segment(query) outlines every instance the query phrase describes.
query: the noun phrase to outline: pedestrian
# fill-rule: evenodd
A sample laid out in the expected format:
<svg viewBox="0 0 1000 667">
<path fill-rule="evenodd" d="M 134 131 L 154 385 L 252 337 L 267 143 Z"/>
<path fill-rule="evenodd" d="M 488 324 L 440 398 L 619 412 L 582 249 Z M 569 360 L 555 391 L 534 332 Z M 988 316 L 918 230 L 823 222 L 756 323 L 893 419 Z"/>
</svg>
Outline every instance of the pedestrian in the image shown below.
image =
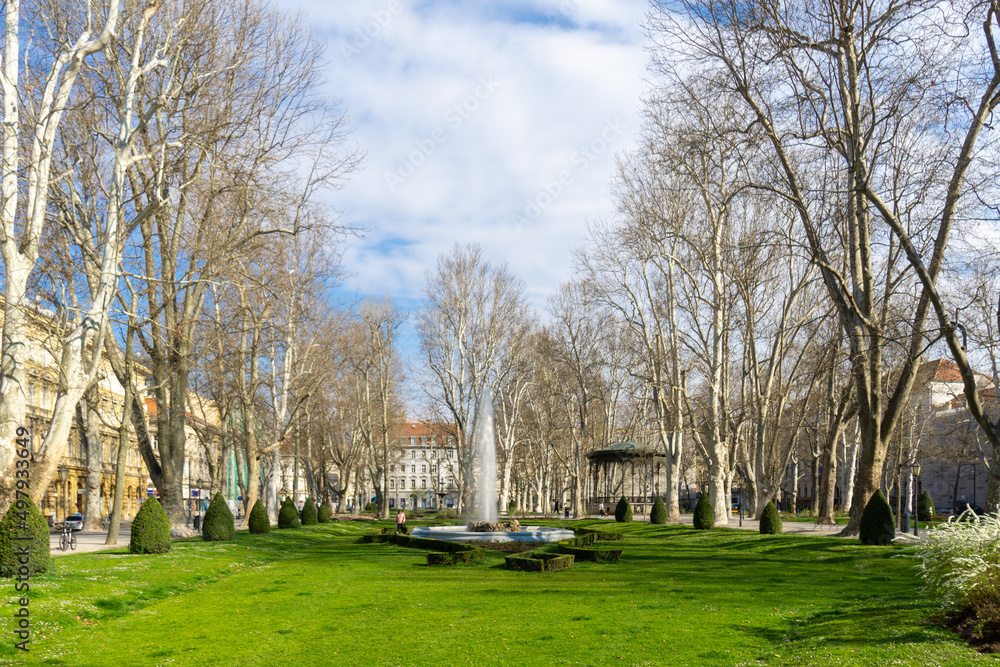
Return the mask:
<svg viewBox="0 0 1000 667">
<path fill-rule="evenodd" d="M 406 525 L 405 527 L 406 520 L 406 516 L 404 511 L 401 508 L 396 515 L 396 532 L 398 533 L 407 534 Z"/>
<path fill-rule="evenodd" d="M 605 516 L 605 507 L 603 503 L 603 502 L 599 504 L 599 515 L 601 516 Z"/>
</svg>

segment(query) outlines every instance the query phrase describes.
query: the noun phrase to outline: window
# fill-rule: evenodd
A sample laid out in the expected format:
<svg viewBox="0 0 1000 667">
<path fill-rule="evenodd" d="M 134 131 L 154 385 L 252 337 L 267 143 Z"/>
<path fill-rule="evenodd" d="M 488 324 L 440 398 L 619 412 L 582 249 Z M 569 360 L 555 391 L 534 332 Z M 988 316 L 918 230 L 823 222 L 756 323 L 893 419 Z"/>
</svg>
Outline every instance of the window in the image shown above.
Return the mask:
<svg viewBox="0 0 1000 667">
<path fill-rule="evenodd" d="M 421 457 L 422 459 L 426 459 L 426 451 L 421 451 Z"/>
<path fill-rule="evenodd" d="M 411 489 L 415 489 L 416 487 L 416 481 L 413 479 L 411 479 L 410 482 L 410 487 Z"/>
<path fill-rule="evenodd" d="M 416 470 L 416 466 L 414 465 L 412 466 L 411 467 L 411 473 L 414 473 L 415 475 Z"/>
<path fill-rule="evenodd" d="M 432 452 L 432 458 L 437 458 L 438 454 L 438 452 L 435 448 Z"/>
<path fill-rule="evenodd" d="M 426 489 L 426 481 L 427 480 L 423 479 L 421 481 L 421 489 Z"/>
<path fill-rule="evenodd" d="M 453 490 L 454 488 L 454 482 L 453 480 L 449 480 L 448 484 L 448 488 L 449 490 Z"/>
<path fill-rule="evenodd" d="M 389 467 L 389 471 L 390 473 L 395 472 L 395 467 L 394 465 L 390 465 Z"/>
<path fill-rule="evenodd" d="M 422 465 L 421 467 L 421 471 L 422 473 L 426 473 L 427 471 L 427 467 L 426 465 Z"/>
<path fill-rule="evenodd" d="M 395 489 L 395 482 L 394 480 L 390 480 L 389 483 L 389 488 L 391 489 Z"/>
<path fill-rule="evenodd" d="M 450 459 L 452 458 L 453 452 L 452 450 L 448 450 L 447 453 L 447 458 Z"/>
<path fill-rule="evenodd" d="M 410 439 L 410 446 L 415 446 L 416 444 L 416 438 L 411 436 Z"/>
<path fill-rule="evenodd" d="M 410 455 L 411 453 L 411 458 L 416 458 L 416 452 L 415 450 L 411 450 Z"/>
<path fill-rule="evenodd" d="M 433 465 L 431 469 L 432 474 L 433 473 L 436 473 L 438 469 L 437 465 Z"/>
<path fill-rule="evenodd" d="M 453 445 L 454 439 L 454 437 L 452 436 L 448 436 L 448 444 L 449 446 Z"/>
</svg>

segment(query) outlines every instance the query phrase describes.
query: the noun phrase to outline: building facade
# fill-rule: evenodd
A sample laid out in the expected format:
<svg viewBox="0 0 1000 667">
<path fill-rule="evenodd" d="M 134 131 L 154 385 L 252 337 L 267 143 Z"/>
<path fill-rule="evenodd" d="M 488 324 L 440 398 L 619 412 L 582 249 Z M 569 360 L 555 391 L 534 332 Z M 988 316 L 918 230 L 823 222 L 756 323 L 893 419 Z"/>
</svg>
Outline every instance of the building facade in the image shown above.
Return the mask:
<svg viewBox="0 0 1000 667">
<path fill-rule="evenodd" d="M 453 509 L 458 503 L 459 475 L 458 453 L 454 425 L 417 421 L 407 421 L 392 436 L 397 439 L 398 447 L 394 452 L 389 464 L 387 497 L 391 508 L 416 509 Z"/>
</svg>

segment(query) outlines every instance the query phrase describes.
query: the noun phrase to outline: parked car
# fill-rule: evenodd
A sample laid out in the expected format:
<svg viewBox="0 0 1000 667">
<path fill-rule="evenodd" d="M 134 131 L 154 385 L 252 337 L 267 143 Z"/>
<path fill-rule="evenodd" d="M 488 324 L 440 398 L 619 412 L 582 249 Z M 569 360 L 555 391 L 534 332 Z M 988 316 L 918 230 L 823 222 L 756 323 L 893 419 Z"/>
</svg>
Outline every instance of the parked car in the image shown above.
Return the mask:
<svg viewBox="0 0 1000 667">
<path fill-rule="evenodd" d="M 949 506 L 943 506 L 941 507 L 935 507 L 936 515 L 953 515 L 953 508 Z"/>
<path fill-rule="evenodd" d="M 66 517 L 65 523 L 72 531 L 82 531 L 84 524 L 84 515 L 79 513 L 75 514 L 72 514 Z"/>
</svg>

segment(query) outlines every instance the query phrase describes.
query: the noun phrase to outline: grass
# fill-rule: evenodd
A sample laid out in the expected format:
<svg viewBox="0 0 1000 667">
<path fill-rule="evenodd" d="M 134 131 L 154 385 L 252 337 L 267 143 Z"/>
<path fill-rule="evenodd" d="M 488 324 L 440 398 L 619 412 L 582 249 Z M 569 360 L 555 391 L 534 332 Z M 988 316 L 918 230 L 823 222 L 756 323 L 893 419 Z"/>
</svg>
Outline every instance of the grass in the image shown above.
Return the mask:
<svg viewBox="0 0 1000 667">
<path fill-rule="evenodd" d="M 179 541 L 170 555 L 138 556 L 106 552 L 56 558 L 51 572 L 32 579 L 31 613 L 35 634 L 30 655 L 16 655 L 10 639 L 11 613 L 4 614 L 0 662 L 7 664 L 96 665 L 769 665 L 943 665 L 1000 664 L 1000 660 L 975 653 L 947 631 L 926 621 L 938 612 L 932 601 L 922 598 L 913 564 L 898 547 L 870 547 L 833 537 L 764 536 L 728 528 L 704 532 L 681 526 L 628 525 L 622 560 L 615 564 L 583 563 L 555 573 L 520 573 L 502 569 L 503 555 L 489 553 L 485 563 L 450 567 L 426 567 L 423 552 L 390 545 L 357 542 L 372 523 L 333 523 L 262 535 L 239 533 L 234 544 Z"/>
</svg>

